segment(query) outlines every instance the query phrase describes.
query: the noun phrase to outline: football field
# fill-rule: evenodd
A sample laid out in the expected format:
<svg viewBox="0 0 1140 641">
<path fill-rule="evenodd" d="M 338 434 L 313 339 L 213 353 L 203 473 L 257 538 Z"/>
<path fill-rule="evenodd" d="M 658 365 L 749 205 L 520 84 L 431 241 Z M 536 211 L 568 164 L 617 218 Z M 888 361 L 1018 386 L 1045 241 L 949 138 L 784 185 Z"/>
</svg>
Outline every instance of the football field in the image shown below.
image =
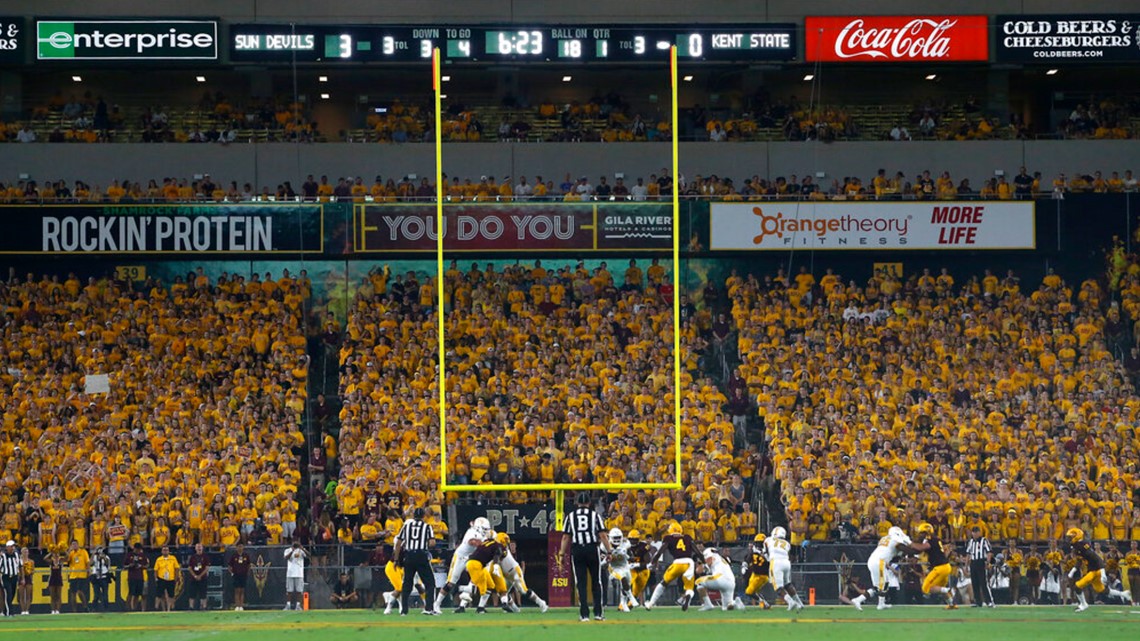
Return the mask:
<svg viewBox="0 0 1140 641">
<path fill-rule="evenodd" d="M 435 618 L 418 614 L 401 617 L 363 610 L 292 612 L 243 612 L 29 616 L 0 619 L 0 641 L 96 641 L 129 640 L 184 641 L 196 639 L 247 641 L 263 639 L 361 641 L 382 638 L 433 640 L 454 639 L 457 632 L 495 639 L 531 638 L 540 641 L 627 641 L 634 639 L 692 640 L 777 638 L 789 640 L 842 639 L 846 641 L 879 641 L 883 639 L 1040 641 L 1063 638 L 1078 638 L 1099 641 L 1140 638 L 1140 609 L 1115 606 L 1098 606 L 1078 615 L 1069 607 L 1016 607 L 948 610 L 932 607 L 897 607 L 890 610 L 857 612 L 849 607 L 811 607 L 794 618 L 782 608 L 765 611 L 753 609 L 743 612 L 682 612 L 676 606 L 626 614 L 610 611 L 605 622 L 579 623 L 577 610 L 554 609 L 543 615 L 532 609 L 512 615 L 497 611 L 484 615 L 447 613 Z"/>
</svg>

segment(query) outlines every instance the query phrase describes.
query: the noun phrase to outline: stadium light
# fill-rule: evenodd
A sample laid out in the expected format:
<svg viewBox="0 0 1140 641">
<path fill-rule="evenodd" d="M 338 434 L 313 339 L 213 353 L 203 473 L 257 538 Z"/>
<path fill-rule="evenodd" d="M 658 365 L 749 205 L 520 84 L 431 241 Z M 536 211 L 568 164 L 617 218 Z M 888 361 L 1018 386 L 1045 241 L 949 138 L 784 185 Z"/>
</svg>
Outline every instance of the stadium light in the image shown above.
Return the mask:
<svg viewBox="0 0 1140 641">
<path fill-rule="evenodd" d="M 568 75 L 566 75 L 562 77 L 562 81 L 565 82 L 569 82 L 572 80 L 572 76 Z"/>
<path fill-rule="evenodd" d="M 326 100 L 330 98 L 330 94 L 326 93 L 321 93 L 320 96 L 320 98 Z"/>
<path fill-rule="evenodd" d="M 929 81 L 935 80 L 937 78 L 937 74 L 930 74 L 925 76 L 925 79 Z"/>
<path fill-rule="evenodd" d="M 1056 68 L 1052 68 L 1046 71 L 1046 75 L 1052 76 L 1057 74 L 1060 70 Z"/>
<path fill-rule="evenodd" d="M 687 75 L 683 77 L 684 82 L 689 82 L 693 81 L 694 77 L 693 75 Z"/>
<path fill-rule="evenodd" d="M 75 82 L 82 82 L 82 77 L 78 75 L 74 75 L 70 78 Z"/>
<path fill-rule="evenodd" d="M 440 97 L 442 99 L 446 99 L 447 97 L 447 95 L 445 94 L 441 94 Z"/>
<path fill-rule="evenodd" d="M 323 75 L 318 77 L 318 81 L 322 83 L 326 83 L 330 79 L 326 76 Z"/>
<path fill-rule="evenodd" d="M 195 78 L 198 83 L 202 83 L 206 82 L 206 77 L 201 75 L 199 75 Z"/>
<path fill-rule="evenodd" d="M 441 81 L 444 82 L 448 82 L 451 80 L 451 76 L 447 75 L 445 75 L 441 77 Z"/>
<path fill-rule="evenodd" d="M 807 74 L 803 77 L 803 81 L 810 81 L 814 80 L 814 75 L 812 74 Z"/>
</svg>

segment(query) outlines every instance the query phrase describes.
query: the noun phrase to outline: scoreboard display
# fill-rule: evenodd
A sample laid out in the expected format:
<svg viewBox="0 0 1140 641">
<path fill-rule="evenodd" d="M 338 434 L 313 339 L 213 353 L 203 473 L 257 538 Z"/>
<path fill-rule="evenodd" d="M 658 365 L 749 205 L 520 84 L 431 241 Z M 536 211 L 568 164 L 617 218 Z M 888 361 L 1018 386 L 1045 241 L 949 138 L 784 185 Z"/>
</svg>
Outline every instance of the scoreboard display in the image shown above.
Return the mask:
<svg viewBox="0 0 1140 641">
<path fill-rule="evenodd" d="M 719 25 L 690 27 L 642 26 L 607 27 L 603 26 L 393 26 L 385 25 L 351 26 L 235 24 L 229 28 L 231 62 L 283 63 L 354 62 L 405 62 L 430 59 L 434 48 L 439 47 L 444 61 L 474 61 L 627 62 L 668 60 L 670 46 L 677 45 L 679 58 L 704 61 L 790 61 L 796 58 L 796 29 L 794 24 Z"/>
</svg>

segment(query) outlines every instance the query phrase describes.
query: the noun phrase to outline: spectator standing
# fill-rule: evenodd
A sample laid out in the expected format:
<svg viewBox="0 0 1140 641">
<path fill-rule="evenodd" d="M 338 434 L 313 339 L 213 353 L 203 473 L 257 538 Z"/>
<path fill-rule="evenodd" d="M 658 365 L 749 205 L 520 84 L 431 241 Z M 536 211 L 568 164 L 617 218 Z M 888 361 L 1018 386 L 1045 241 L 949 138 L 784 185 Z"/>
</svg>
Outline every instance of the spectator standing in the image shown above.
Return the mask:
<svg viewBox="0 0 1140 641">
<path fill-rule="evenodd" d="M 128 574 L 128 611 L 146 611 L 145 584 L 145 573 L 149 566 L 149 561 L 144 551 L 141 543 L 136 543 L 132 549 L 127 553 L 124 564 Z"/>
<path fill-rule="evenodd" d="M 245 594 L 251 562 L 251 558 L 245 551 L 243 543 L 238 542 L 234 553 L 229 559 L 227 564 L 232 580 L 235 611 L 240 612 L 244 611 Z"/>
<path fill-rule="evenodd" d="M 300 611 L 302 607 L 301 601 L 304 590 L 304 583 L 305 561 L 309 556 L 308 552 L 302 548 L 299 542 L 295 542 L 284 553 L 287 564 L 286 577 L 286 588 L 287 598 L 284 610 L 295 610 Z"/>
<path fill-rule="evenodd" d="M 189 558 L 187 564 L 189 575 L 188 589 L 189 609 L 207 610 L 207 578 L 209 567 L 209 558 L 205 553 L 203 544 L 199 543 L 195 545 L 194 552 Z"/>
<path fill-rule="evenodd" d="M 87 551 L 80 547 L 78 541 L 73 540 L 68 553 L 69 587 L 68 593 L 69 603 L 73 612 L 78 612 L 79 605 L 77 601 L 81 603 L 86 612 L 89 599 L 89 590 L 88 586 L 90 566 L 90 556 Z"/>
<path fill-rule="evenodd" d="M 156 609 L 160 608 L 166 612 L 170 612 L 174 609 L 175 589 L 176 581 L 181 568 L 178 561 L 170 552 L 169 546 L 162 546 L 161 554 L 155 561 L 153 569 L 156 582 Z"/>
<path fill-rule="evenodd" d="M 111 572 L 112 566 L 110 558 L 103 547 L 96 547 L 91 561 L 90 580 L 93 590 L 92 610 L 106 611 L 109 605 L 108 594 L 108 586 L 115 579 Z"/>
</svg>

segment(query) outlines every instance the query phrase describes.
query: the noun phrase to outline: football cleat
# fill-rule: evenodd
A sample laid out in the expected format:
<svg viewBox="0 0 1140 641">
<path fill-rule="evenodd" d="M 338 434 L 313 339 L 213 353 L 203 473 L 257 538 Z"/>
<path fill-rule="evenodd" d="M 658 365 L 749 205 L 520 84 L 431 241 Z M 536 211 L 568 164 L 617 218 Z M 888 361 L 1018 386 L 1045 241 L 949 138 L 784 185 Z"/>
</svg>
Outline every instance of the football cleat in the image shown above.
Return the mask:
<svg viewBox="0 0 1140 641">
<path fill-rule="evenodd" d="M 1075 612 L 1082 612 L 1088 609 L 1088 604 L 1080 604 L 1076 607 Z"/>
<path fill-rule="evenodd" d="M 707 611 L 715 609 L 715 606 L 711 604 L 704 604 L 697 611 L 701 612 Z"/>
<path fill-rule="evenodd" d="M 682 611 L 687 611 L 689 607 L 692 597 L 692 595 L 686 593 L 682 598 L 681 607 Z"/>
<path fill-rule="evenodd" d="M 629 612 L 629 608 L 625 602 L 621 602 L 618 607 L 619 611 L 624 612 Z"/>
</svg>

